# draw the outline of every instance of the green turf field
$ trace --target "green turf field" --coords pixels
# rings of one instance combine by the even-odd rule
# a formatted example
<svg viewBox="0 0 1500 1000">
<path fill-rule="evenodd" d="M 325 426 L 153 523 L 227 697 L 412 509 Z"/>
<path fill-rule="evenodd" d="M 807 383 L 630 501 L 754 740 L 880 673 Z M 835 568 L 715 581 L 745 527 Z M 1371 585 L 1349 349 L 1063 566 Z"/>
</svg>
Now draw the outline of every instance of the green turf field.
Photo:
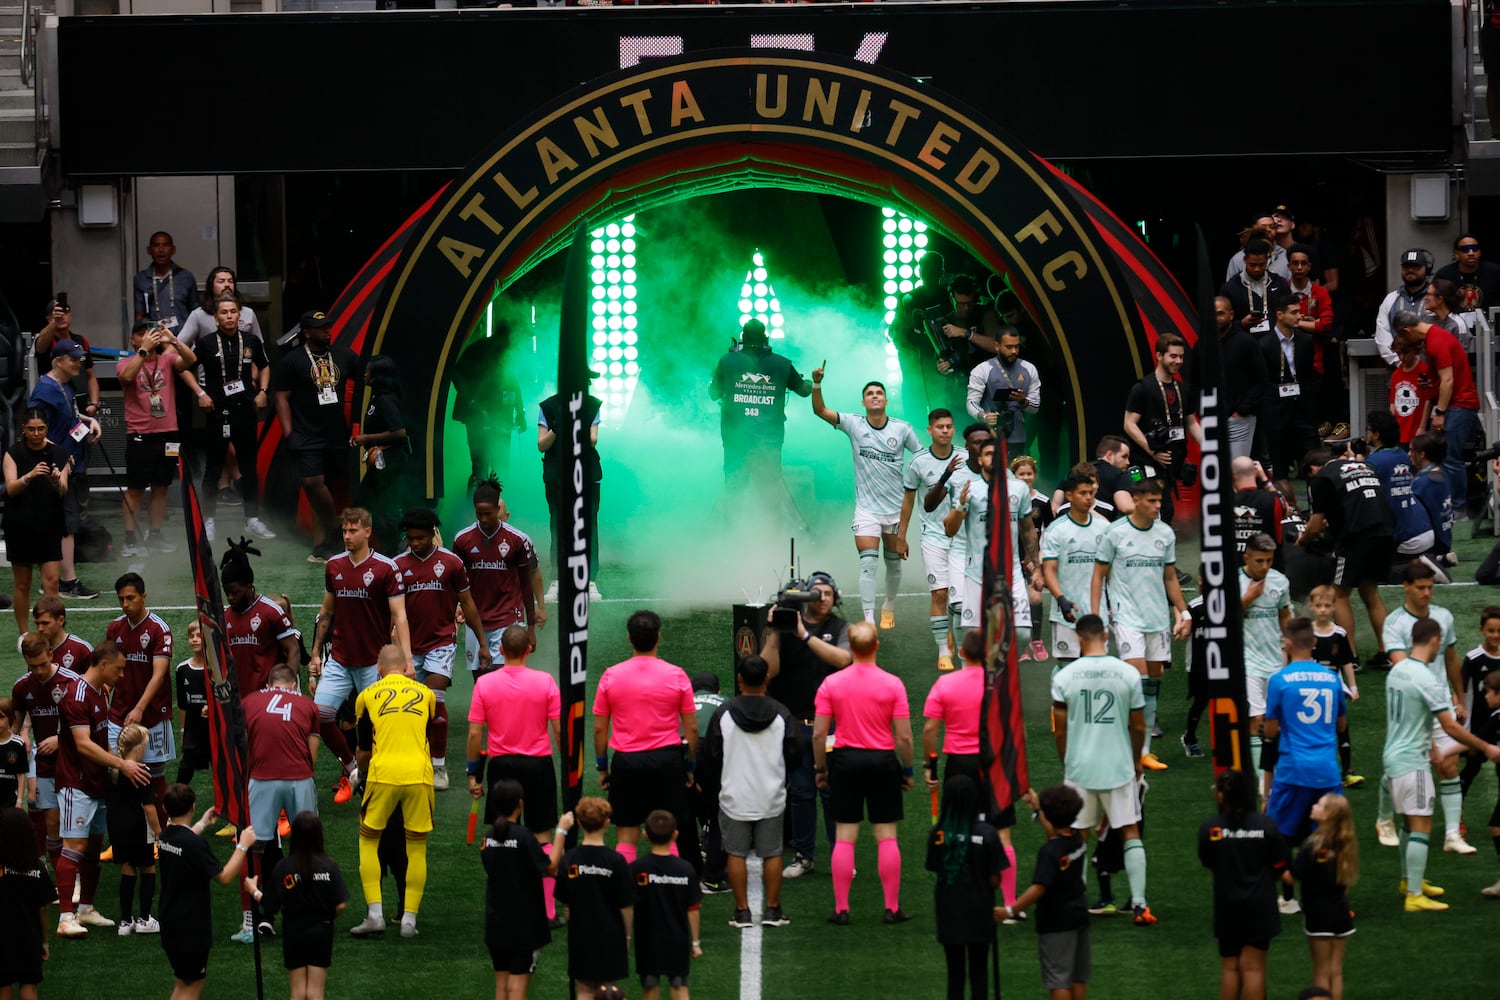
<svg viewBox="0 0 1500 1000">
<path fill-rule="evenodd" d="M 1383 724 L 1383 675 L 1365 673 L 1351 715 L 1356 770 L 1370 781 L 1352 794 L 1361 839 L 1362 877 L 1352 896 L 1359 930 L 1350 943 L 1345 975 L 1350 997 L 1427 997 L 1437 994 L 1474 998 L 1499 996 L 1493 971 L 1459 945 L 1500 914 L 1500 904 L 1479 896 L 1500 874 L 1484 825 L 1497 795 L 1493 769 L 1486 768 L 1465 807 L 1476 856 L 1459 857 L 1434 848 L 1427 876 L 1448 889 L 1446 913 L 1404 915 L 1397 892 L 1396 851 L 1376 844 L 1373 828 Z M 463 844 L 468 802 L 462 786 L 469 681 L 462 676 L 449 693 L 451 791 L 438 794 L 437 828 L 428 848 L 430 877 L 417 940 L 353 941 L 341 932 L 362 918 L 363 900 L 358 885 L 355 804 L 331 804 L 332 758 L 319 760 L 322 807 L 331 846 L 354 896 L 340 924 L 329 997 L 490 996 L 493 979 L 483 944 L 482 870 L 475 851 Z M 943 966 L 932 923 L 931 878 L 921 868 L 930 801 L 921 786 L 908 795 L 903 831 L 903 906 L 915 919 L 900 927 L 884 927 L 873 843 L 867 836 L 859 843 L 850 928 L 826 925 L 833 902 L 823 842 L 815 875 L 787 884 L 782 902 L 793 924 L 764 930 L 762 994 L 773 999 L 827 996 L 941 997 Z M 1093 996 L 1122 997 L 1216 997 L 1218 960 L 1210 929 L 1209 875 L 1195 861 L 1196 826 L 1213 811 L 1211 761 L 1185 759 L 1176 740 L 1185 712 L 1183 673 L 1173 669 L 1163 690 L 1161 756 L 1172 768 L 1152 777 L 1147 804 L 1150 902 L 1160 925 L 1139 929 L 1122 917 L 1095 921 Z M 599 582 L 606 599 L 591 609 L 590 677 L 628 654 L 623 620 L 640 606 L 654 607 L 667 619 L 661 654 L 691 671 L 715 668 L 730 687 L 730 598 L 709 608 L 653 598 L 673 588 L 672 568 L 658 564 L 627 572 L 607 551 Z M 125 975 L 130 996 L 166 996 L 172 980 L 158 941 L 95 931 L 90 940 L 54 942 L 42 995 L 88 996 L 93 989 L 116 989 Z M 904 678 L 916 717 L 935 675 L 925 596 L 910 596 L 898 604 L 898 628 L 885 636 L 879 662 Z M 696 963 L 691 988 L 698 998 L 729 998 L 740 993 L 740 932 L 727 926 L 733 897 L 717 896 L 704 901 L 702 935 L 705 956 Z M 269 543 L 257 567 L 261 592 L 292 596 L 300 625 L 310 624 L 321 589 L 321 568 L 304 563 L 305 545 L 282 539 Z M 239 922 L 237 894 L 215 887 L 215 939 L 206 997 L 253 997 L 251 948 L 226 941 Z M 1040 788 L 1061 778 L 1047 722 L 1047 664 L 1022 667 L 1033 785 Z M 189 593 L 183 555 L 153 557 L 143 566 L 151 603 L 176 631 L 183 657 Z M 1002 980 L 1007 996 L 1040 996 L 1033 929 L 1024 925 L 999 928 Z M 1291 997 L 1311 979 L 1299 917 L 1290 917 L 1270 954 L 1271 997 Z M 96 641 L 114 610 L 109 585 L 125 565 L 83 567 L 83 578 L 107 593 L 72 609 L 70 627 Z M 1435 600 L 1455 612 L 1462 652 L 1477 643 L 1477 611 L 1500 595 L 1469 585 L 1440 589 Z M 564 931 L 542 955 L 531 996 L 560 998 L 567 994 Z M 856 567 L 842 526 L 804 567 L 828 568 L 852 587 Z M 766 555 L 753 580 L 723 580 L 714 593 L 773 591 L 770 574 L 779 556 Z M 1014 833 L 1024 887 L 1042 833 L 1025 819 Z M 278 942 L 264 948 L 268 997 L 287 994 Z M 1457 577 L 1468 578 L 1492 540 L 1466 540 Z M 117 916 L 116 875 L 108 866 L 97 897 L 102 913 Z M 546 631 L 534 665 L 556 669 L 556 636 Z M 903 590 L 921 588 L 920 566 L 911 563 Z M 1360 652 L 1372 650 L 1368 622 L 1360 617 Z M 857 596 L 844 602 L 845 617 L 859 617 Z M 1187 566 L 1195 546 L 1182 545 L 1178 557 Z M 209 798 L 206 774 L 199 776 L 200 802 Z M 20 658 L 9 652 L 12 678 L 20 673 Z M 1389 588 L 1387 601 L 1400 602 L 1399 588 Z M 231 842 L 212 840 L 222 857 Z M 224 531 L 238 520 L 225 511 Z"/>
</svg>

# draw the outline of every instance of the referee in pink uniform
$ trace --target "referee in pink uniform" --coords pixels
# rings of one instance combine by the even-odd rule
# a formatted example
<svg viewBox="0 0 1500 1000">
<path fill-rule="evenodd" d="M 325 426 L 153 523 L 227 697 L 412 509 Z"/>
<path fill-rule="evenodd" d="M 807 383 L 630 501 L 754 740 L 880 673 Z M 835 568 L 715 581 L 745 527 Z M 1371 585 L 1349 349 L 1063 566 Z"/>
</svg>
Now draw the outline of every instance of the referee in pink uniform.
<svg viewBox="0 0 1500 1000">
<path fill-rule="evenodd" d="M 474 798 L 486 797 L 484 821 L 487 828 L 498 818 L 486 794 L 500 779 L 515 779 L 522 787 L 523 823 L 542 845 L 543 852 L 550 854 L 553 830 L 558 822 L 558 784 L 553 758 L 553 743 L 560 743 L 560 690 L 552 674 L 526 666 L 532 647 L 532 632 L 522 625 L 511 625 L 502 630 L 499 643 L 504 660 L 503 668 L 478 675 L 471 698 L 467 744 L 468 788 Z M 548 920 L 555 918 L 554 878 L 543 878 Z M 484 754 L 488 754 L 488 771 L 485 775 Z"/>
<path fill-rule="evenodd" d="M 903 794 L 913 787 L 913 743 L 907 694 L 900 680 L 875 664 L 879 633 L 872 622 L 851 623 L 848 634 L 853 663 L 823 680 L 816 695 L 813 745 L 817 786 L 829 789 L 831 810 L 836 824 L 836 841 L 830 861 L 836 909 L 829 922 L 840 926 L 849 924 L 849 892 L 854 873 L 855 845 L 861 822 L 868 816 L 877 844 L 878 869 L 885 900 L 884 923 L 897 924 L 909 919 L 899 905 L 901 867 L 896 825 L 903 817 Z M 836 729 L 836 746 L 830 754 L 826 749 L 830 729 Z"/>
<path fill-rule="evenodd" d="M 606 669 L 597 686 L 593 710 L 595 718 L 594 743 L 601 787 L 607 790 L 617 833 L 616 849 L 629 863 L 636 860 L 641 824 L 652 810 L 665 809 L 677 817 L 680 832 L 690 820 L 686 790 L 692 785 L 697 751 L 697 722 L 691 682 L 683 669 L 657 657 L 662 622 L 658 614 L 642 609 L 627 619 L 627 636 L 636 655 Z M 686 849 L 683 855 L 699 869 L 702 859 Z"/>
</svg>

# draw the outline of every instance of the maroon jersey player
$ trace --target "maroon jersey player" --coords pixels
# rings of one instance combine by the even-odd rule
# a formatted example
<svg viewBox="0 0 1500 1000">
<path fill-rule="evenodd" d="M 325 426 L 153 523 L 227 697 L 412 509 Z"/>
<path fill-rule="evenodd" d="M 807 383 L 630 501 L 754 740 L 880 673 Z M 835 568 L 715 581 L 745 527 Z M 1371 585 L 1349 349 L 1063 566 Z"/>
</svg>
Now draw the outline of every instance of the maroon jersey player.
<svg viewBox="0 0 1500 1000">
<path fill-rule="evenodd" d="M 59 597 L 45 596 L 34 605 L 32 613 L 37 632 L 47 640 L 53 661 L 56 665 L 81 674 L 87 667 L 92 649 L 92 644 L 68 631 L 66 608 Z"/>
<path fill-rule="evenodd" d="M 341 516 L 343 539 L 348 550 L 327 560 L 325 564 L 325 592 L 309 665 L 309 675 L 319 713 L 321 738 L 343 763 L 344 773 L 335 792 L 335 803 L 347 802 L 353 795 L 349 780 L 355 759 L 336 721 L 337 710 L 351 692 L 357 694 L 376 680 L 379 649 L 394 641 L 406 658 L 408 672 L 414 672 L 402 579 L 394 561 L 370 548 L 371 516 L 362 508 L 348 508 Z M 325 662 L 323 655 L 324 642 L 331 639 L 331 650 Z"/>
<path fill-rule="evenodd" d="M 434 771 L 434 788 L 441 791 L 450 787 L 445 758 L 449 727 L 444 693 L 451 683 L 456 650 L 455 606 L 461 609 L 466 621 L 478 621 L 481 615 L 475 604 L 465 564 L 455 553 L 437 544 L 438 519 L 434 511 L 426 508 L 407 509 L 399 526 L 407 541 L 408 549 L 395 557 L 404 588 L 416 678 L 434 690 L 437 710 L 427 732 Z M 479 674 L 491 668 L 491 658 L 488 647 L 479 647 Z"/>
<path fill-rule="evenodd" d="M 529 537 L 504 520 L 507 512 L 500 495 L 500 483 L 492 478 L 479 484 L 474 493 L 475 523 L 464 529 L 454 538 L 452 548 L 465 564 L 482 628 L 483 641 L 493 660 L 501 657 L 500 634 L 509 625 L 523 625 L 534 630 L 544 626 L 547 618 L 541 572 L 535 549 Z M 471 671 L 477 673 L 480 665 L 476 654 L 481 644 L 474 620 L 466 618 L 466 660 Z"/>
<path fill-rule="evenodd" d="M 273 666 L 284 663 L 295 670 L 301 666 L 300 633 L 280 605 L 256 591 L 254 571 L 248 556 L 260 553 L 242 538 L 239 543 L 230 542 L 221 563 L 221 577 L 226 603 L 225 626 L 241 699 L 266 686 Z"/>
<path fill-rule="evenodd" d="M 88 669 L 67 688 L 59 705 L 60 723 L 55 779 L 58 794 L 63 845 L 56 872 L 60 904 L 59 938 L 86 937 L 89 927 L 112 927 L 115 923 L 92 908 L 99 879 L 99 852 L 106 826 L 103 802 L 107 788 L 108 768 L 118 768 L 124 777 L 140 786 L 150 782 L 150 773 L 143 763 L 124 760 L 109 751 L 109 709 L 107 689 L 118 689 L 126 669 L 125 656 L 113 642 L 104 642 L 92 652 Z M 76 882 L 81 900 L 75 916 L 72 899 Z"/>
<path fill-rule="evenodd" d="M 144 580 L 137 573 L 127 573 L 116 579 L 115 590 L 123 614 L 110 623 L 106 631 L 107 638 L 119 647 L 127 662 L 123 676 L 113 692 L 110 707 L 109 746 L 116 746 L 123 725 L 135 723 L 143 726 L 148 731 L 148 742 L 143 762 L 151 773 L 155 800 L 160 821 L 165 826 L 166 815 L 162 807 L 166 764 L 177 757 L 171 718 L 172 694 L 171 678 L 173 635 L 167 623 L 148 609 Z"/>
<path fill-rule="evenodd" d="M 51 860 L 55 870 L 62 845 L 59 830 L 59 817 L 55 778 L 60 717 L 59 705 L 71 684 L 80 674 L 54 664 L 47 641 L 40 634 L 32 632 L 22 636 L 21 649 L 28 670 L 13 684 L 12 697 L 22 718 L 20 728 L 34 750 L 36 793 L 29 814 L 33 824 L 39 855 L 44 851 Z"/>
</svg>

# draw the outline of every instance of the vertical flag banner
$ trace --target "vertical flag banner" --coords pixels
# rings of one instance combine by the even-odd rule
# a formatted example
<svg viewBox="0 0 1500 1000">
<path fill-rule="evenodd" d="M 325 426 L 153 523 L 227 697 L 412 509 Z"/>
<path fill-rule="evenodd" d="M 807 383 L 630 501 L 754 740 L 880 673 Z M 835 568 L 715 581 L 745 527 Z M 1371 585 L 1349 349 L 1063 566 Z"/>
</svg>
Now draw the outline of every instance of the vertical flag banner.
<svg viewBox="0 0 1500 1000">
<path fill-rule="evenodd" d="M 1199 411 L 1203 437 L 1200 471 L 1201 568 L 1204 615 L 1202 648 L 1204 653 L 1215 772 L 1253 769 L 1243 648 L 1243 629 L 1238 570 L 1242 562 L 1234 542 L 1233 492 L 1229 430 L 1230 402 L 1223 397 L 1223 380 L 1218 333 L 1213 310 L 1213 287 L 1202 229 L 1197 230 L 1199 335 L 1195 352 L 1196 382 L 1201 388 Z"/>
<path fill-rule="evenodd" d="M 558 602 L 556 616 L 559 647 L 559 684 L 562 700 L 562 809 L 571 810 L 581 798 L 585 735 L 585 700 L 589 606 L 589 555 L 592 545 L 589 513 L 596 487 L 586 461 L 590 427 L 584 410 L 588 394 L 589 305 L 588 232 L 581 224 L 576 230 L 566 263 L 559 333 L 557 391 L 567 403 L 567 420 L 556 429 L 558 439 L 553 448 L 565 448 L 570 466 L 560 493 L 561 509 L 555 512 L 558 534 L 553 546 L 557 561 Z"/>
<path fill-rule="evenodd" d="M 1006 480 L 1008 465 L 1004 440 L 996 440 L 989 491 L 987 543 L 983 562 L 982 599 L 984 604 L 982 621 L 986 640 L 986 684 L 981 713 L 981 757 L 997 807 L 1003 810 L 1020 799 L 1030 787 L 1022 712 L 1012 599 L 1012 548 L 1020 542 L 1012 536 Z"/>
<path fill-rule="evenodd" d="M 179 465 L 189 558 L 192 570 L 195 602 L 204 640 L 209 691 L 208 716 L 215 810 L 238 829 L 249 823 L 247 801 L 247 774 L 243 718 L 224 620 L 224 607 L 210 547 L 204 528 L 204 517 L 190 473 L 180 457 Z"/>
</svg>

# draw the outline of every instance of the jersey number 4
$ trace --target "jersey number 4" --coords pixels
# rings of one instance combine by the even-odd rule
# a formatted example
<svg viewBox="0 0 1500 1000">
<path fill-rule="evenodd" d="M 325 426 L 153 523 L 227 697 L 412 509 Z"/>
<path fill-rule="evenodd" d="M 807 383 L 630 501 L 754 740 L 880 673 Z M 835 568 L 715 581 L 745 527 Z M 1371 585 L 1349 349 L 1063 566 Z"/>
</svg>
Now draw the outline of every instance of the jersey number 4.
<svg viewBox="0 0 1500 1000">
<path fill-rule="evenodd" d="M 283 701 L 282 695 L 276 693 L 268 702 L 265 709 L 266 713 L 280 716 L 287 723 L 292 722 L 293 706 L 290 701 Z"/>
</svg>

